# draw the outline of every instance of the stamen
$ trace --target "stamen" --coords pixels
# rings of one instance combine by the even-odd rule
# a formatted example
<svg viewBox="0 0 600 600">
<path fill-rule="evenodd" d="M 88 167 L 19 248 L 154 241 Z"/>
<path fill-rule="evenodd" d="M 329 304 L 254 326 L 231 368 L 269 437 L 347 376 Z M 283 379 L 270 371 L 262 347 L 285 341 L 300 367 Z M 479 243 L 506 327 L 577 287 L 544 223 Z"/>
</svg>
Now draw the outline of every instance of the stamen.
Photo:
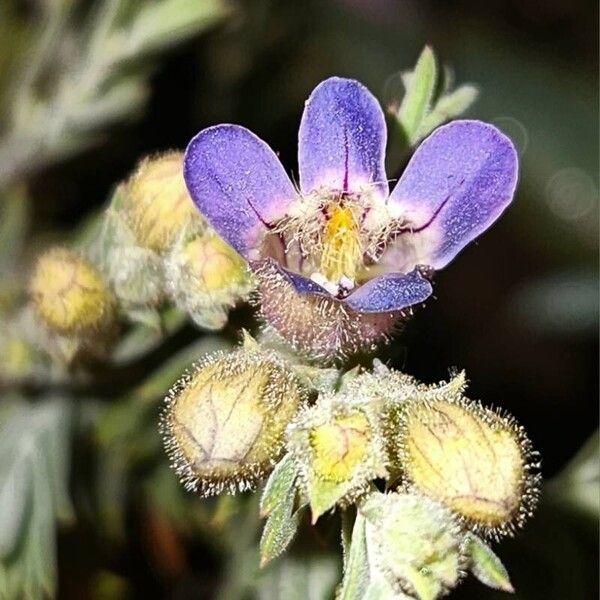
<svg viewBox="0 0 600 600">
<path fill-rule="evenodd" d="M 343 278 L 354 280 L 362 265 L 363 259 L 363 250 L 361 240 L 359 224 L 351 207 L 346 207 L 339 205 L 333 208 L 326 224 L 323 236 L 323 248 L 320 263 L 320 272 L 331 281 L 338 282 Z"/>
</svg>

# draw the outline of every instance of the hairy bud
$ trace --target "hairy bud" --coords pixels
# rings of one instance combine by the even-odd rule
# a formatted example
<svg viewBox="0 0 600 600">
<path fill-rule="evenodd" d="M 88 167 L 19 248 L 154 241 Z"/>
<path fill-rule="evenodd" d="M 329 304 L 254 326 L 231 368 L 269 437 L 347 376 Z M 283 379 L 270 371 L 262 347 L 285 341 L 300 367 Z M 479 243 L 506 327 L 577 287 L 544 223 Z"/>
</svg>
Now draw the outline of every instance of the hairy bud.
<svg viewBox="0 0 600 600">
<path fill-rule="evenodd" d="M 183 152 L 171 152 L 160 156 L 145 159 L 140 163 L 136 172 L 127 184 L 123 206 L 125 220 L 133 232 L 140 246 L 161 253 L 172 245 L 183 229 L 195 223 L 201 224 L 201 217 L 189 195 L 183 179 Z"/>
<path fill-rule="evenodd" d="M 176 246 L 166 260 L 166 271 L 167 285 L 171 295 L 180 308 L 189 313 L 200 326 L 211 329 L 217 329 L 223 327 L 227 320 L 228 309 L 232 307 L 241 299 L 246 298 L 252 287 L 247 264 L 233 248 L 212 231 L 206 231 L 205 233 L 184 241 Z"/>
<path fill-rule="evenodd" d="M 538 465 L 533 463 L 534 453 L 523 429 L 514 419 L 467 400 L 460 394 L 415 399 L 404 404 L 399 414 L 399 421 L 395 439 L 399 460 L 407 481 L 418 491 L 445 504 L 477 532 L 498 536 L 512 531 L 530 515 L 537 502 L 540 476 L 536 472 Z"/>
<path fill-rule="evenodd" d="M 61 248 L 53 248 L 39 258 L 29 285 L 30 294 L 37 313 L 49 329 L 62 335 L 89 334 L 105 330 L 111 322 L 114 315 L 114 298 L 107 284 L 100 273 L 92 263 L 70 250 Z"/>
<path fill-rule="evenodd" d="M 303 401 L 303 393 L 289 367 L 276 355 L 247 342 L 244 347 L 229 354 L 217 354 L 196 365 L 176 383 L 168 395 L 161 422 L 167 452 L 176 471 L 187 489 L 207 496 L 226 491 L 230 493 L 251 489 L 257 481 L 266 475 L 281 455 L 284 445 L 284 430 Z"/>
<path fill-rule="evenodd" d="M 412 598 L 424 600 L 434 600 L 457 585 L 466 565 L 464 535 L 452 513 L 438 503 L 426 497 L 411 493 L 392 493 L 388 494 L 374 493 L 366 499 L 360 510 L 366 517 L 366 538 L 372 579 L 382 576 L 396 595 L 407 594 Z"/>
<path fill-rule="evenodd" d="M 322 393 L 315 405 L 300 412 L 288 428 L 288 449 L 299 463 L 301 475 L 311 506 L 314 521 L 337 503 L 348 503 L 364 492 L 373 478 L 386 476 L 387 456 L 380 432 L 382 428 L 378 413 L 373 407 L 341 394 Z"/>
</svg>

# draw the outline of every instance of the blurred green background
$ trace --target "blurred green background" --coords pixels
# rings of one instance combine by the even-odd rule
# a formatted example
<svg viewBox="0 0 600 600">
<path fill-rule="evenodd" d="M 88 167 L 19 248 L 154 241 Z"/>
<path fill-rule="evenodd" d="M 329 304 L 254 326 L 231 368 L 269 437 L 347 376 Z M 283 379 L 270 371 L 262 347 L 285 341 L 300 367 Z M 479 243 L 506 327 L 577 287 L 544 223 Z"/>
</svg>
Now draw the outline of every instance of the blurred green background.
<svg viewBox="0 0 600 600">
<path fill-rule="evenodd" d="M 119 62 L 119 81 L 114 84 L 110 62 L 101 85 L 118 91 L 86 109 L 69 129 L 70 143 L 52 146 L 53 126 L 64 143 L 66 130 L 45 117 L 25 128 L 14 116 L 14 96 L 3 94 L 0 169 L 3 196 L 27 195 L 33 218 L 25 253 L 31 255 L 49 239 L 65 239 L 79 222 L 103 206 L 113 185 L 128 175 L 141 155 L 184 146 L 197 131 L 216 122 L 233 122 L 248 126 L 277 150 L 289 171 L 296 174 L 296 133 L 304 101 L 317 82 L 333 74 L 360 79 L 387 105 L 399 95 L 397 72 L 412 68 L 424 44 L 431 44 L 439 60 L 453 68 L 457 82 L 478 84 L 481 95 L 467 115 L 494 123 L 513 139 L 521 155 L 521 179 L 515 203 L 497 225 L 436 278 L 435 298 L 419 311 L 402 336 L 383 352 L 389 363 L 429 383 L 446 378 L 450 367 L 465 368 L 471 381 L 469 396 L 507 409 L 523 424 L 543 458 L 543 474 L 548 483 L 539 512 L 518 537 L 497 546 L 521 599 L 597 598 L 598 440 L 593 438 L 576 466 L 564 471 L 598 426 L 598 4 L 589 0 L 515 1 L 338 0 L 206 2 L 204 16 L 186 29 L 186 17 L 204 4 L 196 3 L 179 2 L 177 19 L 163 21 L 166 39 Z M 132 493 L 119 541 L 106 544 L 85 518 L 61 530 L 58 546 L 59 598 L 214 598 L 224 567 L 217 547 L 181 527 L 176 535 Z M 62 34 L 59 61 L 41 65 L 40 90 L 87 50 L 58 23 L 56 31 L 48 24 L 61 10 L 83 26 L 95 25 L 111 2 L 4 1 L 0 7 L 0 86 L 23 78 L 35 56 L 35 41 L 46 32 L 51 44 Z M 470 580 L 453 594 L 457 598 L 496 598 L 501 596 Z M 182 330 L 165 351 L 168 355 L 199 335 L 190 328 Z M 86 450 L 75 445 L 75 465 L 85 473 Z M 117 10 L 134 13 L 143 2 L 120 2 Z M 110 40 L 99 39 L 98 56 L 110 54 Z M 233 323 L 246 322 L 248 315 L 244 309 L 234 315 Z M 285 578 L 307 577 L 292 565 Z M 84 74 L 94 70 L 84 59 L 77 66 Z M 334 534 L 323 532 L 322 551 Z M 134 382 L 142 377 L 134 370 L 127 378 Z"/>
</svg>

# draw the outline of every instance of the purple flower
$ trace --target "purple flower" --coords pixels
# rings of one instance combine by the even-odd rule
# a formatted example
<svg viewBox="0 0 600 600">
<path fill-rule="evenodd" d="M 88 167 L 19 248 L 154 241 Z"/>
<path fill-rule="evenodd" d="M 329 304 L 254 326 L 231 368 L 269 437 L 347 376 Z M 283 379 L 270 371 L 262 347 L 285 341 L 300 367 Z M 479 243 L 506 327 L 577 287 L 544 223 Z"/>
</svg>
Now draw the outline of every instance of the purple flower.
<svg viewBox="0 0 600 600">
<path fill-rule="evenodd" d="M 301 352 L 326 358 L 352 353 L 386 338 L 413 306 L 421 303 L 433 293 L 427 274 L 448 264 L 468 244 L 489 227 L 511 202 L 517 179 L 517 157 L 511 141 L 492 126 L 478 121 L 455 121 L 434 131 L 418 148 L 391 194 L 383 165 L 387 134 L 383 112 L 375 97 L 357 81 L 333 77 L 319 84 L 306 103 L 299 131 L 299 188 L 292 184 L 277 157 L 265 142 L 241 126 L 225 124 L 204 129 L 190 142 L 185 155 L 184 176 L 192 198 L 213 227 L 248 261 L 257 277 L 262 317 Z"/>
</svg>

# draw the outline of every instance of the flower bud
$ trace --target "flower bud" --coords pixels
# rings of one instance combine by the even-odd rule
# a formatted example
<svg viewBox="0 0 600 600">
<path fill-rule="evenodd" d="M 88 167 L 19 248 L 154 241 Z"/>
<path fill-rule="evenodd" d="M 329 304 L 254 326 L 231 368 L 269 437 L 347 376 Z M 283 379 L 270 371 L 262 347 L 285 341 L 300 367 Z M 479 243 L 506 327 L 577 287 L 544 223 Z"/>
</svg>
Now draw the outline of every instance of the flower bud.
<svg viewBox="0 0 600 600">
<path fill-rule="evenodd" d="M 415 399 L 406 403 L 399 414 L 400 424 L 395 436 L 399 460 L 407 481 L 419 492 L 444 503 L 475 531 L 496 536 L 511 532 L 530 515 L 537 501 L 539 477 L 535 472 L 538 466 L 530 461 L 535 454 L 523 429 L 511 417 L 503 416 L 459 396 Z"/>
<path fill-rule="evenodd" d="M 370 481 L 386 475 L 387 457 L 380 433 L 381 425 L 377 411 L 367 404 L 361 404 L 352 398 L 341 394 L 322 393 L 316 404 L 299 413 L 288 428 L 288 449 L 299 463 L 301 475 L 310 503 L 314 521 L 337 503 L 345 504 L 353 500 L 366 490 Z"/>
<path fill-rule="evenodd" d="M 166 261 L 167 284 L 171 295 L 181 309 L 189 313 L 200 326 L 212 329 L 222 328 L 227 320 L 228 308 L 232 307 L 241 299 L 247 296 L 251 289 L 251 282 L 247 264 L 233 248 L 212 231 L 207 232 L 177 245 Z"/>
<path fill-rule="evenodd" d="M 440 504 L 426 497 L 411 493 L 372 493 L 359 509 L 366 517 L 366 535 L 371 576 L 376 578 L 380 573 L 391 588 L 400 596 L 404 594 L 423 600 L 434 600 L 458 584 L 466 564 L 464 535 L 452 514 Z"/>
<path fill-rule="evenodd" d="M 108 286 L 100 273 L 93 264 L 73 251 L 61 248 L 55 248 L 48 251 L 39 258 L 29 285 L 30 294 L 37 313 L 50 330 L 63 335 L 88 334 L 105 330 L 111 322 L 114 315 L 114 298 Z"/>
<path fill-rule="evenodd" d="M 270 470 L 282 453 L 285 428 L 303 401 L 303 392 L 287 364 L 272 353 L 246 343 L 245 347 L 226 355 L 216 354 L 196 365 L 170 391 L 161 421 L 166 450 L 186 489 L 208 496 L 226 491 L 232 493 L 249 489 Z"/>
<path fill-rule="evenodd" d="M 160 156 L 143 160 L 126 187 L 123 208 L 125 219 L 135 236 L 139 245 L 159 253 L 167 250 L 186 227 L 196 224 L 201 226 L 201 216 L 187 192 L 183 177 L 183 152 L 170 152 Z"/>
</svg>

